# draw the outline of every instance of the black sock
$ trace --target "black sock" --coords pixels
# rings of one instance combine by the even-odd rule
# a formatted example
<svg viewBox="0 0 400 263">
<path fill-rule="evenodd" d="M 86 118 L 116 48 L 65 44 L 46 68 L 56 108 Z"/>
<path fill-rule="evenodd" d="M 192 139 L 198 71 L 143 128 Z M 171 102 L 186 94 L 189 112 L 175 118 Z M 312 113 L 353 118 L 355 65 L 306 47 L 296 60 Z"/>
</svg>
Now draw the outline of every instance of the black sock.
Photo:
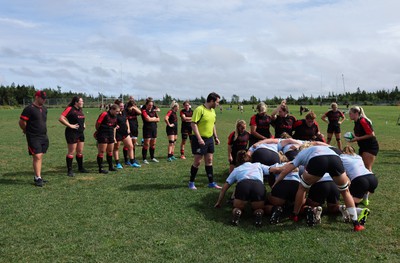
<svg viewBox="0 0 400 263">
<path fill-rule="evenodd" d="M 199 168 L 197 168 L 192 165 L 191 167 L 190 176 L 190 182 L 194 182 L 195 180 L 196 174 L 197 176 L 198 169 Z"/>
<path fill-rule="evenodd" d="M 142 150 L 142 155 L 144 161 L 147 157 L 147 148 L 143 147 Z"/>
<path fill-rule="evenodd" d="M 119 160 L 115 160 L 116 165 L 120 164 L 119 163 Z"/>
<path fill-rule="evenodd" d="M 155 148 L 153 147 L 151 147 L 149 151 L 150 153 L 150 158 L 153 159 L 154 157 L 155 152 Z"/>
<path fill-rule="evenodd" d="M 97 162 L 99 169 L 99 171 L 100 173 L 103 167 L 102 166 L 103 160 L 103 156 L 99 157 L 101 156 L 97 156 Z"/>
<path fill-rule="evenodd" d="M 78 164 L 78 170 L 82 170 L 84 169 L 83 166 L 83 155 L 76 155 L 76 160 Z"/>
<path fill-rule="evenodd" d="M 67 168 L 68 172 L 71 172 L 72 170 L 72 166 L 73 158 L 69 157 L 70 156 L 66 156 L 66 160 Z"/>
<path fill-rule="evenodd" d="M 209 183 L 213 183 L 214 182 L 213 177 L 213 166 L 205 166 L 205 170 L 207 175 L 207 177 L 209 181 Z"/>
<path fill-rule="evenodd" d="M 112 159 L 112 155 L 107 155 L 106 160 L 107 158 L 107 162 L 109 166 L 109 170 L 112 170 L 113 168 Z"/>
<path fill-rule="evenodd" d="M 124 147 L 123 149 L 124 161 L 127 162 L 128 162 L 128 149 Z"/>
</svg>

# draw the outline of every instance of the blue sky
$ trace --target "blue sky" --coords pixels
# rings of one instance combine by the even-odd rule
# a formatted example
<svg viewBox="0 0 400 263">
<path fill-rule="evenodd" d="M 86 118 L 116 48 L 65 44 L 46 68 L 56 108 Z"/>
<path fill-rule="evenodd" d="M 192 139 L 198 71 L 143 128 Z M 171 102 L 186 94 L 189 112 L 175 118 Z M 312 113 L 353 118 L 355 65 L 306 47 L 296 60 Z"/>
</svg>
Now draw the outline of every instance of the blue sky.
<svg viewBox="0 0 400 263">
<path fill-rule="evenodd" d="M 212 90 L 230 100 L 234 93 L 244 100 L 253 95 L 262 99 L 278 96 L 326 95 L 330 92 L 356 91 L 358 87 L 362 90 L 392 89 L 400 84 L 400 22 L 398 15 L 400 1 L 390 0 L 375 1 L 369 0 L 325 1 L 288 0 L 245 1 L 239 0 L 210 1 L 170 0 L 125 1 L 85 0 L 53 1 L 49 0 L 0 0 L 0 85 L 18 84 L 33 85 L 38 89 L 61 87 L 63 91 L 77 91 L 96 95 L 100 92 L 109 96 L 115 96 L 121 93 L 143 98 L 149 96 L 160 98 L 167 93 L 173 97 L 183 99 L 205 96 Z"/>
</svg>

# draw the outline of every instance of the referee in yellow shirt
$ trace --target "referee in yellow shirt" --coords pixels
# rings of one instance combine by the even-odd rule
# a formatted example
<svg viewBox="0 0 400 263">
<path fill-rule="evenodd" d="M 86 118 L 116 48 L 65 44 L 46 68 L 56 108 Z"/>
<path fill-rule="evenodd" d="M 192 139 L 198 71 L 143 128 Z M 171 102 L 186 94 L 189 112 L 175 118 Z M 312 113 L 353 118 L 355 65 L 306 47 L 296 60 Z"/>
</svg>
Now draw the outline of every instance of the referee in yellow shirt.
<svg viewBox="0 0 400 263">
<path fill-rule="evenodd" d="M 194 160 L 191 167 L 190 176 L 189 189 L 195 190 L 197 189 L 194 183 L 199 167 L 204 155 L 205 169 L 209 181 L 208 188 L 222 189 L 214 180 L 213 175 L 213 166 L 214 140 L 217 146 L 220 142 L 217 135 L 215 123 L 216 123 L 216 117 L 215 108 L 219 106 L 220 97 L 217 93 L 213 92 L 207 96 L 206 103 L 196 108 L 193 113 L 191 125 L 193 133 L 191 140 L 192 153 L 194 156 Z"/>
</svg>

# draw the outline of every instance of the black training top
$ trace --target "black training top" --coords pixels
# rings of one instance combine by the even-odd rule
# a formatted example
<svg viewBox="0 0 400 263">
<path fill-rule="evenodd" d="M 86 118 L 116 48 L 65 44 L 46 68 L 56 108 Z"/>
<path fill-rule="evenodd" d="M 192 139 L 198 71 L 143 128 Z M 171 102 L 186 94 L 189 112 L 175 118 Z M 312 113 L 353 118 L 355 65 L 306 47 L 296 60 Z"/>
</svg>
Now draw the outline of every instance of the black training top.
<svg viewBox="0 0 400 263">
<path fill-rule="evenodd" d="M 26 131 L 26 135 L 29 136 L 33 136 L 38 137 L 47 135 L 47 128 L 46 124 L 47 118 L 47 108 L 43 106 L 39 107 L 33 104 L 29 104 L 23 111 L 20 117 L 20 119 L 21 119 L 27 122 Z"/>
</svg>

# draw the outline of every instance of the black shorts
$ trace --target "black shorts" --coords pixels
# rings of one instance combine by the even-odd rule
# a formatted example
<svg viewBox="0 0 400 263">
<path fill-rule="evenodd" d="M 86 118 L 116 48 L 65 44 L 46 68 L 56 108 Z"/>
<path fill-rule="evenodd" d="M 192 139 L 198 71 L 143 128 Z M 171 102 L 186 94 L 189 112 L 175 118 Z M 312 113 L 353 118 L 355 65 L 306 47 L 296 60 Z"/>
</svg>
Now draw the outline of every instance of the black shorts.
<svg viewBox="0 0 400 263">
<path fill-rule="evenodd" d="M 366 175 L 360 176 L 356 178 L 351 181 L 351 184 L 349 189 L 352 196 L 358 198 L 363 198 L 364 194 L 367 192 L 374 193 L 374 192 L 378 185 L 378 181 L 375 175 L 373 174 L 368 174 Z"/>
<path fill-rule="evenodd" d="M 298 155 L 299 151 L 300 150 L 291 150 L 287 152 L 286 151 L 285 155 L 288 159 L 289 161 L 293 161 L 296 156 Z"/>
<path fill-rule="evenodd" d="M 182 136 L 183 137 L 181 138 L 186 140 L 192 133 L 191 123 L 186 122 L 182 122 L 181 132 Z"/>
<path fill-rule="evenodd" d="M 294 202 L 297 191 L 298 190 L 299 182 L 294 180 L 282 180 L 272 188 L 271 192 L 271 196 L 286 200 L 288 202 L 294 203 L 292 202 Z"/>
<path fill-rule="evenodd" d="M 115 142 L 114 139 L 114 134 L 112 133 L 108 133 L 98 132 L 96 135 L 96 139 L 99 144 L 113 144 Z"/>
<path fill-rule="evenodd" d="M 314 202 L 319 203 L 317 204 L 322 205 L 326 202 L 328 204 L 337 204 L 339 200 L 340 196 L 340 194 L 337 185 L 332 181 L 325 181 L 321 182 L 318 182 L 312 185 L 310 189 L 309 188 L 308 198 Z"/>
<path fill-rule="evenodd" d="M 65 131 L 65 137 L 68 145 L 69 144 L 75 144 L 79 142 L 84 142 L 85 140 L 84 132 L 82 130 L 81 132 L 77 130 L 67 129 Z"/>
<path fill-rule="evenodd" d="M 278 153 L 272 150 L 265 148 L 260 148 L 253 152 L 252 157 L 252 162 L 255 163 L 255 162 L 259 162 L 265 165 L 272 165 L 276 163 L 280 163 L 280 158 Z"/>
<path fill-rule="evenodd" d="M 266 193 L 265 187 L 263 183 L 259 180 L 254 180 L 246 179 L 239 182 L 236 187 L 235 194 L 235 199 L 246 201 L 254 202 L 255 201 L 265 201 Z"/>
<path fill-rule="evenodd" d="M 373 143 L 369 145 L 360 145 L 359 143 L 359 155 L 361 156 L 363 152 L 367 152 L 375 156 L 377 156 L 377 155 L 379 151 L 379 147 L 378 143 Z"/>
<path fill-rule="evenodd" d="M 345 170 L 343 166 L 343 164 L 339 156 L 335 155 L 320 155 L 322 156 L 317 156 L 310 159 L 306 167 L 306 171 L 310 174 L 315 176 L 322 177 L 325 173 L 329 173 L 331 177 L 339 176 L 345 172 Z"/>
<path fill-rule="evenodd" d="M 172 127 L 166 126 L 166 130 L 167 136 L 173 135 L 177 135 L 178 133 L 178 127 L 176 126 Z"/>
<path fill-rule="evenodd" d="M 39 154 L 42 153 L 46 153 L 49 146 L 49 140 L 47 136 L 36 137 L 32 137 L 28 135 L 27 136 L 28 149 L 29 155 Z"/>
<path fill-rule="evenodd" d="M 128 131 L 126 130 L 117 130 L 116 135 L 116 140 L 118 141 L 122 141 L 129 136 Z"/>
<path fill-rule="evenodd" d="M 146 139 L 150 139 L 150 138 L 152 139 L 157 138 L 157 128 L 143 128 L 143 138 Z"/>
<path fill-rule="evenodd" d="M 341 131 L 340 124 L 329 124 L 331 123 L 328 124 L 327 133 L 337 133 L 335 134 L 341 133 Z"/>
<path fill-rule="evenodd" d="M 133 138 L 137 138 L 138 136 L 138 128 L 139 130 L 138 122 L 136 121 L 129 121 L 130 132 L 130 136 Z"/>
<path fill-rule="evenodd" d="M 214 141 L 213 137 L 207 138 L 203 138 L 203 140 L 205 144 L 201 146 L 198 141 L 196 136 L 191 136 L 191 142 L 192 154 L 195 155 L 204 155 L 208 153 L 214 153 Z"/>
</svg>

